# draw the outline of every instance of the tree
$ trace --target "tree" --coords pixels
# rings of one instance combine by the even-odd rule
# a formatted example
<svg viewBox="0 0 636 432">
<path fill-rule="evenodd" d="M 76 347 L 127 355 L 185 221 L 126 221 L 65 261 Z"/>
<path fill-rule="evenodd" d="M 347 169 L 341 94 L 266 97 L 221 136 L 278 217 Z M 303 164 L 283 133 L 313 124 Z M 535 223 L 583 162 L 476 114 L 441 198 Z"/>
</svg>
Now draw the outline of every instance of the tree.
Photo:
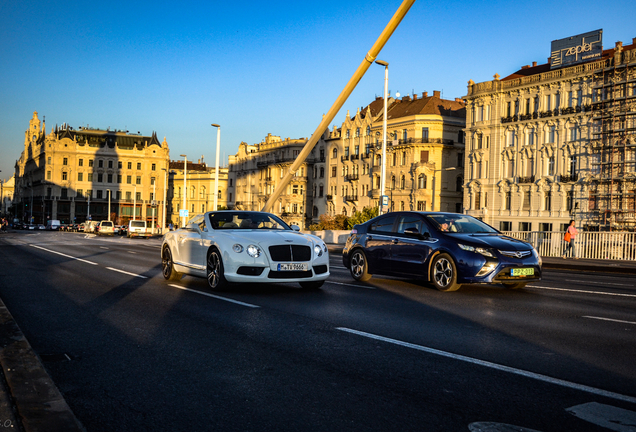
<svg viewBox="0 0 636 432">
<path fill-rule="evenodd" d="M 356 211 L 347 221 L 347 228 L 352 229 L 354 225 L 363 223 L 377 216 L 378 216 L 378 207 L 364 207 L 362 211 Z"/>
</svg>

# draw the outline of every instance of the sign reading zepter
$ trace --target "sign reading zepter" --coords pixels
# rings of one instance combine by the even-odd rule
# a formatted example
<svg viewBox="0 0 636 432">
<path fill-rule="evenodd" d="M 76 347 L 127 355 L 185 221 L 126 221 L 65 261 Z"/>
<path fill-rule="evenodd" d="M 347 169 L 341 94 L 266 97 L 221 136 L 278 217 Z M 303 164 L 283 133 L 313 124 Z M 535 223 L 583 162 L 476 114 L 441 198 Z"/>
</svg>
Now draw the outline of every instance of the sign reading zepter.
<svg viewBox="0 0 636 432">
<path fill-rule="evenodd" d="M 602 29 L 562 39 L 551 41 L 551 69 L 566 66 L 570 66 L 575 64 L 592 60 L 597 60 L 601 58 L 602 54 Z"/>
</svg>

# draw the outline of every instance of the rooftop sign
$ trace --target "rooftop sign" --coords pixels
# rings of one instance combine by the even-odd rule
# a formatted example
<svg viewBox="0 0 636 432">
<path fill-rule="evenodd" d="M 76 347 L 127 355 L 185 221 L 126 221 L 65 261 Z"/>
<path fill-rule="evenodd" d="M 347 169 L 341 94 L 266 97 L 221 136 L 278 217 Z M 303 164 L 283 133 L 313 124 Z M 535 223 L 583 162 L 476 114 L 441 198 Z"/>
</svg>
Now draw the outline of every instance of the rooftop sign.
<svg viewBox="0 0 636 432">
<path fill-rule="evenodd" d="M 569 66 L 588 61 L 601 59 L 602 53 L 602 29 L 554 41 L 551 42 L 551 69 L 565 66 Z"/>
</svg>

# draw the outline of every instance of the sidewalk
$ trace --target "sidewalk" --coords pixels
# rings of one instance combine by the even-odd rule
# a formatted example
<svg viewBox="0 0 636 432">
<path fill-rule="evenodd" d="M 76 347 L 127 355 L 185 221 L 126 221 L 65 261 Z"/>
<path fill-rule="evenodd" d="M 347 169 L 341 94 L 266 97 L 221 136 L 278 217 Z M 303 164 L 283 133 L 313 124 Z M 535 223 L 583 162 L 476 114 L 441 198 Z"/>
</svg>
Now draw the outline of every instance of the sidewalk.
<svg viewBox="0 0 636 432">
<path fill-rule="evenodd" d="M 1 299 L 0 301 L 0 429 L 30 432 L 73 432 L 85 430 L 76 418 L 28 342 Z"/>
<path fill-rule="evenodd" d="M 541 266 L 545 269 L 553 269 L 573 271 L 584 272 L 598 272 L 611 273 L 636 274 L 636 261 L 612 260 L 575 259 L 571 258 L 566 259 L 553 257 L 542 257 L 543 265 Z M 344 245 L 338 244 L 327 244 L 328 249 L 330 254 L 335 255 L 341 255 Z"/>
</svg>

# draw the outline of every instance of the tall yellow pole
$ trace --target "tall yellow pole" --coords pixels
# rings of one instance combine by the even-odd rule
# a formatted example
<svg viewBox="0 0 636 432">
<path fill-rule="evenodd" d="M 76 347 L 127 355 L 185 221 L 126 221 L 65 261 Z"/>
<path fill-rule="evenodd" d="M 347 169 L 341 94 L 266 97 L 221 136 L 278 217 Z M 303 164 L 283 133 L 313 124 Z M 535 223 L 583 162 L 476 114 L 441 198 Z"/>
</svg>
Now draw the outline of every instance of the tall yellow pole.
<svg viewBox="0 0 636 432">
<path fill-rule="evenodd" d="M 416 0 L 404 0 L 381 34 L 363 60 L 351 78 L 306 144 L 296 160 L 289 168 L 262 209 L 262 211 L 270 211 L 276 201 L 288 184 L 294 174 L 305 160 L 331 122 L 366 72 L 408 11 Z"/>
</svg>

